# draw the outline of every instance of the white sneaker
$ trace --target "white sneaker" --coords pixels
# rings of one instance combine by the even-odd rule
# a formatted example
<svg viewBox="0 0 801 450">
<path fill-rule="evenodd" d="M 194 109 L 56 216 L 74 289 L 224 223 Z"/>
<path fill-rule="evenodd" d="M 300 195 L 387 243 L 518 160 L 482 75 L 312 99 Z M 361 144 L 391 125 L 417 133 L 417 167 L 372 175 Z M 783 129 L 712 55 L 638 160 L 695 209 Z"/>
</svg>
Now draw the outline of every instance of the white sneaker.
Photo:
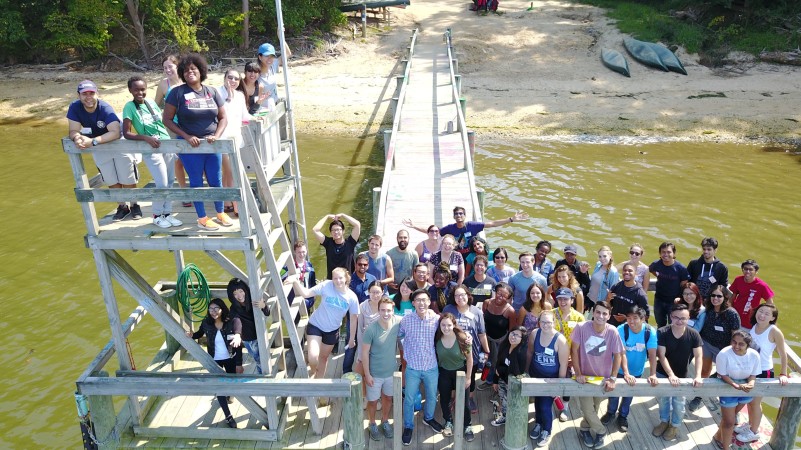
<svg viewBox="0 0 801 450">
<path fill-rule="evenodd" d="M 153 218 L 153 224 L 161 228 L 165 229 L 171 227 L 171 223 L 167 220 L 165 216 L 161 215 L 162 216 L 157 216 Z"/>
<path fill-rule="evenodd" d="M 753 442 L 759 440 L 759 436 L 756 432 L 755 434 L 750 428 L 744 433 L 740 433 L 736 435 L 737 440 L 742 441 L 740 442 L 748 443 Z"/>
<path fill-rule="evenodd" d="M 540 447 L 547 447 L 549 443 L 550 439 L 550 433 L 547 431 L 543 430 L 540 435 L 539 439 L 537 442 L 537 446 Z"/>
<path fill-rule="evenodd" d="M 170 226 L 175 227 L 183 225 L 183 222 L 179 220 L 175 217 L 172 215 L 165 215 L 164 218 L 169 222 Z"/>
<path fill-rule="evenodd" d="M 734 427 L 733 432 L 735 434 L 743 434 L 749 431 L 750 431 L 750 425 L 747 421 L 746 423 L 741 424 Z"/>
</svg>

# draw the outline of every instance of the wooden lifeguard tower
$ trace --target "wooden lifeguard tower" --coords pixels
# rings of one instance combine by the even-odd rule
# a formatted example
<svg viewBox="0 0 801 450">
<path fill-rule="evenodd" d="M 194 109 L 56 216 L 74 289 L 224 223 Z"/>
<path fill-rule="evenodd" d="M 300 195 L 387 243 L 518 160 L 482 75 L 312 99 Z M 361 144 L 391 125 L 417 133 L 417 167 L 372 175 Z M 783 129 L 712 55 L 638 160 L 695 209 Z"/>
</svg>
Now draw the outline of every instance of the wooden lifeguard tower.
<svg viewBox="0 0 801 450">
<path fill-rule="evenodd" d="M 78 379 L 76 396 L 86 447 L 116 448 L 137 437 L 175 439 L 221 439 L 278 441 L 287 415 L 290 394 L 310 392 L 283 384 L 287 396 L 267 395 L 270 386 L 296 378 L 309 378 L 301 341 L 309 317 L 303 298 L 287 299 L 292 286 L 283 285 L 280 271 L 295 275 L 291 243 L 306 236 L 300 172 L 285 58 L 284 54 L 285 96 L 274 111 L 243 129 L 245 148 L 237 149 L 231 139 L 192 148 L 183 140 L 164 141 L 157 150 L 143 142 L 121 140 L 81 151 L 67 138 L 61 144 L 70 161 L 75 182 L 75 192 L 88 231 L 84 239 L 94 258 L 110 326 L 111 339 Z M 256 324 L 263 376 L 228 376 L 199 344 L 184 334 L 192 328 L 187 311 L 181 311 L 175 298 L 176 282 L 150 281 L 123 255 L 121 251 L 172 251 L 179 274 L 186 266 L 185 251 L 205 252 L 217 271 L 221 268 L 229 277 L 209 283 L 213 297 L 226 298 L 225 286 L 231 276 L 247 280 L 252 299 L 263 298 L 270 309 L 269 318 L 256 308 Z M 229 156 L 235 186 L 226 188 L 171 188 L 105 189 L 85 168 L 82 156 L 87 153 L 219 153 Z M 233 226 L 210 232 L 197 229 L 193 208 L 175 209 L 185 225 L 161 230 L 149 220 L 151 200 L 170 199 L 178 206 L 183 201 L 237 201 L 240 215 Z M 166 331 L 166 341 L 146 370 L 133 370 L 125 340 L 147 313 Z M 235 397 L 247 423 L 240 422 L 239 429 L 219 428 L 213 414 L 194 419 L 185 398 L 224 394 Z M 113 223 L 108 215 L 98 214 L 95 202 L 111 202 L 137 200 L 144 209 L 144 218 Z M 114 281 L 140 304 L 125 321 L 121 318 L 114 286 Z M 322 431 L 314 398 L 306 398 L 313 430 Z M 116 352 L 120 370 L 112 378 L 102 369 Z M 128 397 L 123 407 L 117 412 L 111 396 Z M 188 417 L 191 427 L 172 419 Z M 217 409 L 206 405 L 205 411 Z"/>
</svg>

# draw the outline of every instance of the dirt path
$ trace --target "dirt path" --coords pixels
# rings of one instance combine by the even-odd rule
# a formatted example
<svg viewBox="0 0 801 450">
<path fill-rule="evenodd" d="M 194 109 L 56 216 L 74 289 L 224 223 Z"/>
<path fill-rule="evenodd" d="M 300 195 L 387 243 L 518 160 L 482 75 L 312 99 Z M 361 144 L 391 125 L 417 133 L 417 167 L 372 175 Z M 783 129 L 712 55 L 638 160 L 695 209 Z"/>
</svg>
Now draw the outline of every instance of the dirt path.
<svg viewBox="0 0 801 450">
<path fill-rule="evenodd" d="M 501 0 L 500 15 L 481 16 L 467 10 L 470 3 L 448 0 L 414 0 L 407 9 L 392 9 L 392 30 L 363 39 L 345 36 L 338 46 L 339 57 L 302 59 L 291 62 L 292 96 L 299 133 L 346 135 L 374 134 L 391 122 L 386 110 L 395 84 L 393 76 L 412 29 L 418 26 L 425 37 L 438 38 L 446 28 L 452 28 L 468 109 L 467 122 L 480 136 L 521 137 L 554 135 L 658 136 L 679 138 L 734 141 L 767 138 L 792 141 L 799 137 L 801 90 L 801 68 L 756 63 L 744 57 L 737 65 L 713 70 L 697 64 L 697 55 L 688 55 L 680 49 L 678 53 L 690 76 L 662 72 L 644 67 L 629 58 L 632 78 L 624 77 L 603 67 L 599 60 L 602 47 L 622 50 L 622 35 L 600 9 L 565 2 L 535 1 L 529 12 L 530 0 Z M 0 85 L 1 121 L 29 118 L 63 118 L 68 102 L 75 98 L 75 85 L 83 78 L 92 78 L 102 87 L 102 96 L 119 111 L 129 98 L 125 83 L 130 73 L 87 73 L 15 67 L 4 71 Z M 220 71 L 210 76 L 210 85 L 220 85 L 222 76 Z M 159 75 L 150 74 L 152 93 Z"/>
</svg>

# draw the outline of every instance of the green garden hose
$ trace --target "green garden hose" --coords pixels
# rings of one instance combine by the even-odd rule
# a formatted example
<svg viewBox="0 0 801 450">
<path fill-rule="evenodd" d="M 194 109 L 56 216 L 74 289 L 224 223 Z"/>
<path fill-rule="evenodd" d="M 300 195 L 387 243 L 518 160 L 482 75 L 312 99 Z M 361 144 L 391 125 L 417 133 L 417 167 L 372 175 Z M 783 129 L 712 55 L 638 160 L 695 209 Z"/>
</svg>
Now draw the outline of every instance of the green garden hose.
<svg viewBox="0 0 801 450">
<path fill-rule="evenodd" d="M 190 317 L 193 322 L 200 322 L 206 317 L 207 311 L 211 296 L 207 281 L 198 267 L 191 263 L 186 265 L 179 277 L 177 283 L 177 297 L 185 313 Z"/>
</svg>

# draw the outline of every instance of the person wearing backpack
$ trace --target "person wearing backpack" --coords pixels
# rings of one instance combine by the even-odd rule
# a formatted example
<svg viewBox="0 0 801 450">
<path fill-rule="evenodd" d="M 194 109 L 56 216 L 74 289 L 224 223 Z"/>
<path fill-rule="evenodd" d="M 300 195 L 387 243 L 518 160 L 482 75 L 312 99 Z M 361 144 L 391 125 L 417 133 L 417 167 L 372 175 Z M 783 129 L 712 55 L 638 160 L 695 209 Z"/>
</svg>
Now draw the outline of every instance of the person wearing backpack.
<svg viewBox="0 0 801 450">
<path fill-rule="evenodd" d="M 631 386 L 635 385 L 636 379 L 641 377 L 644 371 L 646 359 L 649 363 L 650 373 L 648 378 L 651 383 L 656 382 L 657 351 L 657 332 L 646 322 L 647 318 L 646 311 L 638 306 L 634 306 L 626 315 L 626 322 L 618 327 L 618 331 L 622 339 L 625 351 L 617 377 L 622 378 Z M 610 397 L 608 400 L 607 411 L 601 419 L 603 425 L 608 425 L 614 418 L 618 411 L 617 426 L 619 431 L 625 433 L 628 429 L 627 415 L 628 416 L 633 397 L 623 397 L 622 401 L 617 397 Z"/>
</svg>

